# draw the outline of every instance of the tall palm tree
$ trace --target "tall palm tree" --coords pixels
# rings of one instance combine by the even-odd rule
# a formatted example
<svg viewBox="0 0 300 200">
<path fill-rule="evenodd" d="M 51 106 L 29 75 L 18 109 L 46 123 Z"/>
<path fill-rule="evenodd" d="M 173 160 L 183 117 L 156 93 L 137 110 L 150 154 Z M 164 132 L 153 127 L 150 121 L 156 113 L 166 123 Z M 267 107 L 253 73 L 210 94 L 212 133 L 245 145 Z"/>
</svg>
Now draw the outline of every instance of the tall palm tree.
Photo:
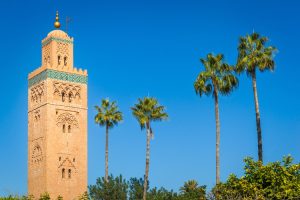
<svg viewBox="0 0 300 200">
<path fill-rule="evenodd" d="M 234 76 L 233 71 L 233 67 L 223 62 L 223 55 L 219 54 L 215 56 L 211 53 L 207 55 L 206 59 L 200 59 L 201 63 L 205 66 L 205 70 L 200 73 L 197 78 L 194 84 L 194 88 L 197 94 L 201 96 L 204 94 L 209 95 L 212 93 L 215 101 L 215 107 L 216 129 L 216 183 L 218 184 L 220 181 L 220 160 L 219 155 L 220 135 L 220 131 L 219 108 L 219 104 L 218 99 L 219 93 L 223 95 L 228 95 L 238 84 L 238 79 Z"/>
<path fill-rule="evenodd" d="M 109 133 L 109 129 L 113 128 L 114 126 L 118 125 L 119 122 L 122 121 L 123 117 L 122 113 L 119 110 L 116 102 L 115 101 L 111 102 L 107 99 L 103 99 L 99 108 L 99 106 L 95 106 L 96 109 L 98 113 L 96 114 L 95 118 L 95 122 L 101 126 L 105 126 L 106 128 L 106 137 L 105 156 L 105 181 L 108 182 L 108 153 Z"/>
<path fill-rule="evenodd" d="M 141 129 L 145 129 L 146 128 L 147 137 L 146 144 L 146 163 L 145 172 L 144 183 L 143 196 L 143 200 L 146 200 L 146 196 L 147 192 L 148 184 L 149 164 L 150 160 L 150 140 L 153 136 L 153 134 L 151 126 L 151 122 L 154 121 L 160 121 L 168 118 L 168 114 L 165 111 L 165 107 L 159 104 L 157 100 L 155 98 L 149 97 L 145 97 L 142 99 L 138 98 L 138 103 L 134 105 L 135 106 L 130 109 L 132 109 L 132 113 L 139 123 L 141 127 Z"/>
<path fill-rule="evenodd" d="M 250 35 L 246 35 L 245 37 L 240 37 L 238 48 L 238 57 L 236 69 L 237 73 L 241 73 L 245 71 L 248 76 L 252 79 L 252 83 L 254 96 L 256 117 L 257 134 L 258 142 L 258 155 L 259 161 L 263 162 L 263 156 L 262 137 L 261 124 L 258 99 L 256 79 L 256 69 L 262 72 L 268 70 L 273 71 L 275 66 L 274 60 L 273 59 L 276 48 L 272 46 L 265 46 L 269 38 L 260 36 L 259 34 L 254 32 Z"/>
</svg>

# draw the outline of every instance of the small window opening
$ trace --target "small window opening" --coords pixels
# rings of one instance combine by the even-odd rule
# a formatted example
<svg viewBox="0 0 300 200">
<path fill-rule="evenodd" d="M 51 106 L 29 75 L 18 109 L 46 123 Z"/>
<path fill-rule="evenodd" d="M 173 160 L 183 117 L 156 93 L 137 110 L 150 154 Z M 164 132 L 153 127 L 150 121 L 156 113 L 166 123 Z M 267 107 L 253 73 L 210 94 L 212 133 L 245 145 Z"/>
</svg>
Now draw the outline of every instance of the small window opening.
<svg viewBox="0 0 300 200">
<path fill-rule="evenodd" d="M 64 57 L 64 66 L 68 65 L 67 64 L 67 57 Z"/>
<path fill-rule="evenodd" d="M 58 55 L 58 65 L 60 65 L 61 61 L 61 56 Z"/>
<path fill-rule="evenodd" d="M 65 178 L 65 169 L 63 167 L 62 172 L 62 178 Z"/>
<path fill-rule="evenodd" d="M 71 178 L 71 169 L 69 169 L 68 172 L 68 178 Z"/>
<path fill-rule="evenodd" d="M 69 101 L 71 104 L 72 100 L 72 93 L 69 93 Z"/>
<path fill-rule="evenodd" d="M 68 125 L 68 133 L 71 133 L 71 125 Z"/>
<path fill-rule="evenodd" d="M 59 157 L 59 161 L 61 161 L 61 157 Z"/>
<path fill-rule="evenodd" d="M 73 162 L 75 162 L 75 158 L 73 158 Z"/>
<path fill-rule="evenodd" d="M 65 133 L 65 128 L 66 130 L 65 124 L 63 124 L 62 129 L 63 129 L 63 133 Z"/>
<path fill-rule="evenodd" d="M 66 101 L 65 100 L 65 92 L 62 92 L 62 102 Z"/>
</svg>

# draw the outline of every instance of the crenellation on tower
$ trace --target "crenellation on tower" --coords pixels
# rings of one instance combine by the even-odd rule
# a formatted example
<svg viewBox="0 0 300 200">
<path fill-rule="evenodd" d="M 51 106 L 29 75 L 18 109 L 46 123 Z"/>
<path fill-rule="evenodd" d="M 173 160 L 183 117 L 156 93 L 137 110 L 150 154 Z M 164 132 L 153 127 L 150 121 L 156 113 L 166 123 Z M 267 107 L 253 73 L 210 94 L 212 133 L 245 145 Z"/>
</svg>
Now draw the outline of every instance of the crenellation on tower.
<svg viewBox="0 0 300 200">
<path fill-rule="evenodd" d="M 87 74 L 87 70 L 78 69 L 73 66 L 73 38 L 68 36 L 65 32 L 56 29 L 50 32 L 45 39 L 42 40 L 42 65 L 28 75 L 28 193 L 38 197 L 44 192 L 48 192 L 53 199 L 60 195 L 65 199 L 74 199 L 85 192 L 87 188 Z M 57 12 L 55 26 L 60 27 Z"/>
</svg>

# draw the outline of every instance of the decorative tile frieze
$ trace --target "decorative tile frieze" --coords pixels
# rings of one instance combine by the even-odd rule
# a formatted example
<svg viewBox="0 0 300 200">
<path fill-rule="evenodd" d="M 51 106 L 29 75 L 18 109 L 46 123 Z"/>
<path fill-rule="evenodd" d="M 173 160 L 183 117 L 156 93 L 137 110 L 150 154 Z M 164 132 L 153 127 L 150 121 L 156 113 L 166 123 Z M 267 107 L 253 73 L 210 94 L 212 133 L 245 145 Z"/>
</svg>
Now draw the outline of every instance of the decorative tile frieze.
<svg viewBox="0 0 300 200">
<path fill-rule="evenodd" d="M 88 80 L 87 76 L 81 75 L 58 71 L 50 69 L 47 69 L 38 74 L 30 79 L 29 79 L 28 83 L 28 87 L 30 87 L 48 78 L 65 81 L 68 81 L 78 83 L 87 84 L 87 80 Z"/>
<path fill-rule="evenodd" d="M 73 41 L 71 40 L 64 39 L 53 37 L 51 37 L 49 38 L 43 42 L 42 41 L 42 46 L 44 46 L 48 44 L 52 41 L 61 42 L 66 43 L 73 44 Z"/>
</svg>

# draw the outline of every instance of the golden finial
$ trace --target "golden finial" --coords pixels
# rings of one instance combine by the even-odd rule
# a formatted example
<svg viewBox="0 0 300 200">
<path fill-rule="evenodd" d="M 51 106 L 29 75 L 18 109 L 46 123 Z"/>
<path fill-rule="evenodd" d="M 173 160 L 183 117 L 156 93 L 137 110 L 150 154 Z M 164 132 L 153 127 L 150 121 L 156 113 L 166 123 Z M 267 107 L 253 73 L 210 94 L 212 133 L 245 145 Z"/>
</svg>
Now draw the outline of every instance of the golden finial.
<svg viewBox="0 0 300 200">
<path fill-rule="evenodd" d="M 54 24 L 55 28 L 58 28 L 56 29 L 60 28 L 61 24 L 60 26 L 59 17 L 58 10 L 56 13 L 56 20 Z"/>
</svg>

